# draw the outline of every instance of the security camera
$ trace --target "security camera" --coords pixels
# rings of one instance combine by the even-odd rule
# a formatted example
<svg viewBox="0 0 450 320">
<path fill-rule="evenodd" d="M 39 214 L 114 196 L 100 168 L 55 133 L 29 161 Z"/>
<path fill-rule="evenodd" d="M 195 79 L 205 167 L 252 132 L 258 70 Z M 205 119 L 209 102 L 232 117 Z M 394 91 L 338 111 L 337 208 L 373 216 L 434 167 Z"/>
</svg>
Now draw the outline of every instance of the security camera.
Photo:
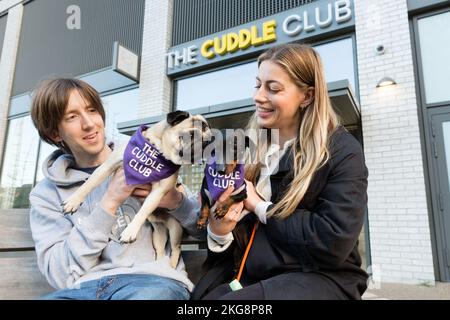
<svg viewBox="0 0 450 320">
<path fill-rule="evenodd" d="M 378 45 L 377 45 L 375 49 L 376 54 L 381 55 L 385 53 L 385 49 L 384 45 L 380 45 L 382 44 Z"/>
</svg>

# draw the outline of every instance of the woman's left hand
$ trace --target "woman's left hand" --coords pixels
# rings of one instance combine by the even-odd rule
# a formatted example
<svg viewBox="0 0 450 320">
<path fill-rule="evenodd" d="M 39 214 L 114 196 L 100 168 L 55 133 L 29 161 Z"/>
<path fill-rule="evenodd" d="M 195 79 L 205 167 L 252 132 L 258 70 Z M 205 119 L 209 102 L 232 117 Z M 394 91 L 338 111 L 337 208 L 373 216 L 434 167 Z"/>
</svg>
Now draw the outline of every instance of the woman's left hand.
<svg viewBox="0 0 450 320">
<path fill-rule="evenodd" d="M 246 183 L 247 197 L 244 201 L 244 204 L 245 208 L 251 212 L 255 212 L 256 205 L 260 202 L 264 201 L 258 194 L 253 183 L 247 180 L 245 180 Z"/>
<path fill-rule="evenodd" d="M 243 202 L 233 203 L 229 208 L 228 211 L 222 218 L 218 219 L 214 217 L 214 214 L 211 214 L 209 218 L 209 227 L 211 231 L 215 234 L 219 236 L 223 236 L 227 234 L 232 231 L 235 227 L 240 218 L 242 212 L 243 206 L 244 208 Z M 218 202 L 225 202 L 230 196 L 234 189 L 233 187 L 229 187 L 219 198 L 215 205 L 211 208 L 210 212 L 213 213 L 216 207 Z"/>
</svg>

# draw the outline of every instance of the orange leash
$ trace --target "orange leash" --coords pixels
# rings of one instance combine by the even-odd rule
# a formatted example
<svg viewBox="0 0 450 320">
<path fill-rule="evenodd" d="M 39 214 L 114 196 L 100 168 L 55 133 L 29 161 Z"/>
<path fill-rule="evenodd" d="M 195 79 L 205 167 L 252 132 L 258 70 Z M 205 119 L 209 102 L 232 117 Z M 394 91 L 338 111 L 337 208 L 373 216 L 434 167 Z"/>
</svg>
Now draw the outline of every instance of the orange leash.
<svg viewBox="0 0 450 320">
<path fill-rule="evenodd" d="M 252 245 L 255 235 L 257 227 L 259 221 L 256 221 L 254 225 L 250 239 L 244 254 L 238 274 L 236 278 L 237 281 L 240 281 L 242 275 L 246 260 L 247 260 L 248 254 Z"/>
</svg>

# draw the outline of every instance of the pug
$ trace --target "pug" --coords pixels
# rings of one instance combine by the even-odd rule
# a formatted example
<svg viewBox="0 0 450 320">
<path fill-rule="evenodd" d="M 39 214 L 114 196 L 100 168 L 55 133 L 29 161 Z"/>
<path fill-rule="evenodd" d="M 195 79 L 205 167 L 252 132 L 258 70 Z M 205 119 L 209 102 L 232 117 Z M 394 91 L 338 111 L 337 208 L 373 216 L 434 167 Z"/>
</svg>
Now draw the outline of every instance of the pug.
<svg viewBox="0 0 450 320">
<path fill-rule="evenodd" d="M 115 147 L 113 151 L 106 161 L 95 170 L 86 182 L 69 197 L 62 205 L 64 214 L 73 214 L 81 204 L 89 192 L 98 186 L 122 165 L 124 170 L 127 183 L 133 185 L 150 183 L 152 187 L 141 208 L 130 223 L 121 234 L 120 239 L 121 243 L 130 243 L 136 240 L 139 231 L 146 219 L 154 226 L 153 238 L 157 259 L 164 257 L 168 229 L 171 247 L 170 263 L 173 268 L 177 266 L 181 252 L 181 246 L 182 228 L 178 221 L 169 215 L 159 216 L 152 214 L 165 194 L 177 184 L 180 165 L 192 164 L 196 156 L 201 159 L 201 152 L 211 137 L 211 131 L 207 122 L 202 115 L 192 115 L 184 111 L 176 111 L 168 114 L 166 118 L 149 128 L 141 126 L 128 142 Z"/>
</svg>

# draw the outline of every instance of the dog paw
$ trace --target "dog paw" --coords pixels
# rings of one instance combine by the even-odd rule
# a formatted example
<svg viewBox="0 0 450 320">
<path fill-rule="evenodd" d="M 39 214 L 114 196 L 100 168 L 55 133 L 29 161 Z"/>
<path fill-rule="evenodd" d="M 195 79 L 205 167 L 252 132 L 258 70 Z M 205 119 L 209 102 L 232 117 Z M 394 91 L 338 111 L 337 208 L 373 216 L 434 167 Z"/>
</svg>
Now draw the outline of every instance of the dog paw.
<svg viewBox="0 0 450 320">
<path fill-rule="evenodd" d="M 206 228 L 206 222 L 207 220 L 205 219 L 201 219 L 203 220 L 198 220 L 197 223 L 197 228 L 198 230 L 202 230 Z"/>
<path fill-rule="evenodd" d="M 176 269 L 177 266 L 179 261 L 180 254 L 181 252 L 175 250 L 175 251 L 173 250 L 170 257 L 170 264 L 172 268 Z"/>
<path fill-rule="evenodd" d="M 82 203 L 82 201 L 76 198 L 68 197 L 70 198 L 63 202 L 61 204 L 63 214 L 72 214 L 76 212 L 81 205 Z"/>
<path fill-rule="evenodd" d="M 214 212 L 214 216 L 216 219 L 220 219 L 224 217 L 227 213 L 229 209 L 229 206 L 225 203 L 218 203 Z"/>
<path fill-rule="evenodd" d="M 156 260 L 158 260 L 164 257 L 166 253 L 165 254 L 165 250 L 156 250 Z"/>
<path fill-rule="evenodd" d="M 122 243 L 131 243 L 135 241 L 136 241 L 139 230 L 139 228 L 136 228 L 132 225 L 130 225 L 125 228 L 125 229 L 121 234 L 119 241 Z"/>
</svg>

